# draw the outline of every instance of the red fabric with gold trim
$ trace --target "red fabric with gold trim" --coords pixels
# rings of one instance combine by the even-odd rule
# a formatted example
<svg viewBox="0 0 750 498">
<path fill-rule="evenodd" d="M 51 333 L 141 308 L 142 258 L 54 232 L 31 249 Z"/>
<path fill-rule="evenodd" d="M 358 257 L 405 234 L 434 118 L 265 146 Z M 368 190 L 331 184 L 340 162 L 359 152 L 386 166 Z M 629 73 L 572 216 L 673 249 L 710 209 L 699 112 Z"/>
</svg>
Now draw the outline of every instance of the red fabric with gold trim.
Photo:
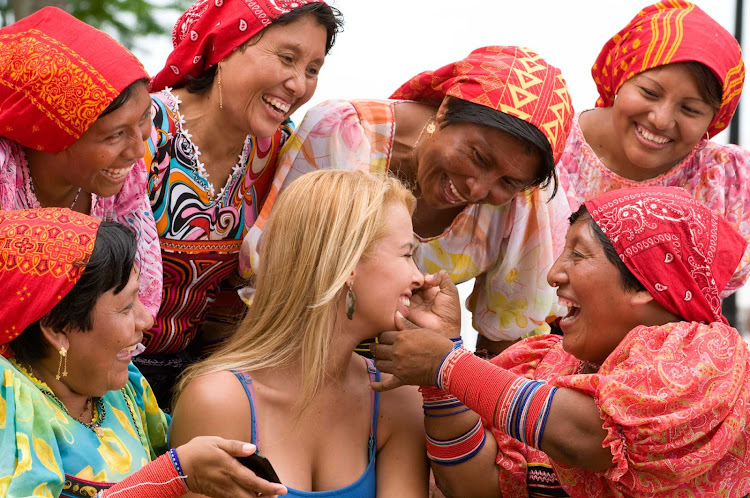
<svg viewBox="0 0 750 498">
<path fill-rule="evenodd" d="M 125 88 L 136 80 L 149 77 L 140 62 L 125 48 L 108 35 L 82 22 L 58 8 L 48 7 L 0 30 L 0 135 L 17 142 L 26 147 L 46 152 L 59 152 L 74 143 Z"/>
<path fill-rule="evenodd" d="M 708 136 L 714 136 L 728 126 L 739 102 L 744 82 L 745 70 L 740 47 L 736 40 L 730 33 L 693 3 L 677 0 L 655 3 L 645 8 L 623 29 L 605 44 L 592 68 L 592 74 L 600 96 L 596 103 L 597 107 L 609 107 L 613 105 L 615 96 L 624 82 L 636 75 L 647 70 L 671 63 L 694 61 L 702 63 L 710 69 L 722 84 L 722 100 L 720 108 L 708 128 Z"/>
<path fill-rule="evenodd" d="M 319 2 L 323 0 L 198 0 L 178 19 L 173 29 L 172 38 L 174 49 L 170 54 L 163 69 L 151 81 L 151 91 L 159 91 L 167 87 L 183 87 L 189 77 L 197 77 L 229 55 L 234 50 L 257 34 L 282 15 L 306 4 Z"/>
<path fill-rule="evenodd" d="M 411 100 L 439 105 L 445 96 L 452 96 L 491 108 L 521 119 L 533 125 L 543 133 L 551 145 L 555 163 L 562 152 L 572 123 L 573 109 L 565 81 L 559 69 L 547 63 L 537 54 L 526 48 L 510 46 L 488 46 L 474 50 L 464 59 L 447 65 L 434 71 L 426 71 L 415 76 L 396 90 L 390 98 L 395 99 Z"/>
<path fill-rule="evenodd" d="M 721 216 L 694 200 L 687 190 L 675 187 L 645 187 L 611 191 L 586 202 L 586 207 L 594 220 L 611 242 L 624 263 L 655 299 L 669 311 L 688 321 L 728 323 L 721 313 L 720 293 L 739 264 L 747 243 Z"/>
<path fill-rule="evenodd" d="M 47 208 L 30 210 L 0 211 L 0 301 L 3 305 L 0 309 L 0 353 L 7 357 L 12 354 L 7 344 L 23 332 L 26 327 L 42 318 L 71 290 L 80 277 L 93 250 L 100 221 L 83 214 L 64 208 Z"/>
</svg>

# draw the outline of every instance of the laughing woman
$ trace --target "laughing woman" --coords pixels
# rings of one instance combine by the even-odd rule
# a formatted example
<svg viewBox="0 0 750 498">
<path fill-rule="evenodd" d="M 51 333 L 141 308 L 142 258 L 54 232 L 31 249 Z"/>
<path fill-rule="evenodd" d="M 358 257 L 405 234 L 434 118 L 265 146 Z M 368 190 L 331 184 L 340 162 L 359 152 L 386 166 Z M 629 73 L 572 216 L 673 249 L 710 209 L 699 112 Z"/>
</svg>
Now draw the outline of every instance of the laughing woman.
<svg viewBox="0 0 750 498">
<path fill-rule="evenodd" d="M 554 291 L 547 283 L 544 276 L 562 247 L 562 235 L 569 211 L 564 195 L 553 196 L 556 188 L 555 166 L 569 129 L 573 111 L 561 71 L 545 62 L 539 55 L 520 47 L 491 46 L 474 50 L 464 59 L 413 77 L 388 100 L 329 101 L 309 110 L 283 154 L 273 188 L 259 218 L 246 237 L 241 264 L 249 263 L 254 268 L 263 263 L 258 257 L 258 243 L 277 193 L 302 174 L 319 169 L 358 169 L 381 175 L 390 174 L 405 181 L 418 199 L 413 219 L 416 248 L 414 259 L 423 272 L 447 271 L 456 283 L 477 278 L 468 306 L 473 313 L 473 324 L 480 334 L 478 345 L 493 354 L 524 335 L 550 330 L 545 320 L 557 309 Z"/>
<path fill-rule="evenodd" d="M 238 277 L 238 255 L 243 236 L 252 225 L 269 191 L 280 149 L 291 132 L 290 115 L 312 97 L 326 57 L 341 26 L 340 13 L 323 2 L 264 0 L 249 2 L 241 0 L 210 1 L 199 0 L 176 22 L 173 34 L 174 49 L 163 68 L 151 81 L 154 134 L 148 141 L 147 163 L 151 165 L 148 186 L 162 251 L 165 284 L 162 305 L 153 328 L 146 332 L 147 354 L 137 360 L 164 407 L 171 404 L 171 390 L 177 375 L 201 353 L 198 342 L 206 345 L 227 335 L 245 308 L 234 289 L 242 282 Z M 196 351 L 186 349 L 197 336 Z"/>
<path fill-rule="evenodd" d="M 436 304 L 433 314 L 410 313 L 409 319 L 443 332 L 444 337 L 426 329 L 387 333 L 380 344 L 372 346 L 377 366 L 409 384 L 437 386 L 424 389 L 427 448 L 437 480 L 447 496 L 683 497 L 688 496 L 739 498 L 750 492 L 750 419 L 750 351 L 740 335 L 722 316 L 719 296 L 745 251 L 747 243 L 721 216 L 695 201 L 686 190 L 676 188 L 654 187 L 611 191 L 585 203 L 572 217 L 564 251 L 551 268 L 547 278 L 570 311 L 559 323 L 564 335 L 546 335 L 524 339 L 487 363 L 449 341 L 458 325 L 455 314 Z M 434 298 L 456 301 L 455 288 L 447 286 Z"/>
</svg>

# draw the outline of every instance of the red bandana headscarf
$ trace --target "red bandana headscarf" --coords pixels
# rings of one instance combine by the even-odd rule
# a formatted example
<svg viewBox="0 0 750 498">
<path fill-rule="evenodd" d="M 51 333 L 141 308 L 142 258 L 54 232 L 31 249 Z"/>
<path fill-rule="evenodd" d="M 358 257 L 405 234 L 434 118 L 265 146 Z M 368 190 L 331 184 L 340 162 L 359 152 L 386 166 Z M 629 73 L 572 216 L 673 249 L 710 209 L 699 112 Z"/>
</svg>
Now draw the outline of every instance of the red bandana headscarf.
<svg viewBox="0 0 750 498">
<path fill-rule="evenodd" d="M 571 126 L 573 110 L 566 84 L 559 70 L 546 62 L 537 54 L 523 47 L 505 46 L 489 46 L 474 50 L 466 58 L 433 71 L 426 71 L 415 76 L 393 93 L 391 99 L 411 100 L 439 105 L 447 95 L 485 106 L 524 120 L 539 129 L 550 142 L 555 163 L 561 154 Z"/>
<path fill-rule="evenodd" d="M 320 0 L 197 0 L 178 20 L 173 29 L 172 38 L 174 49 L 169 56 L 164 67 L 151 81 L 151 91 L 159 91 L 167 87 L 175 88 L 184 86 L 187 77 L 197 77 L 229 55 L 234 50 L 260 32 L 280 16 L 309 3 L 323 2 Z"/>
<path fill-rule="evenodd" d="M 613 106 L 614 99 L 622 84 L 632 77 L 647 70 L 672 63 L 695 61 L 704 64 L 715 74 L 722 87 L 722 103 L 708 129 L 709 136 L 714 136 L 728 126 L 738 104 L 743 87 L 745 71 L 740 47 L 735 38 L 714 20 L 698 7 L 691 3 L 679 0 L 672 0 L 654 4 L 645 8 L 624 28 L 604 46 L 592 68 L 592 74 L 600 96 L 596 104 L 599 108 Z"/>
<path fill-rule="evenodd" d="M 0 135 L 29 148 L 54 153 L 65 149 L 77 140 L 124 89 L 135 81 L 148 76 L 140 63 L 129 51 L 108 35 L 82 22 L 58 8 L 47 7 L 9 26 L 0 29 Z"/>
<path fill-rule="evenodd" d="M 27 326 L 41 319 L 71 290 L 80 277 L 93 250 L 100 221 L 83 214 L 62 208 L 47 208 L 30 210 L 0 211 L 0 302 L 4 303 L 0 309 L 0 354 L 8 358 L 12 353 L 7 344 L 22 333 Z"/>
<path fill-rule="evenodd" d="M 674 187 L 644 187 L 611 191 L 584 203 L 592 218 L 612 243 L 622 261 L 655 299 L 669 311 L 689 321 L 728 323 L 722 314 L 719 294 L 735 271 L 747 244 L 743 237 L 721 216 L 699 203 L 685 189 Z"/>
</svg>

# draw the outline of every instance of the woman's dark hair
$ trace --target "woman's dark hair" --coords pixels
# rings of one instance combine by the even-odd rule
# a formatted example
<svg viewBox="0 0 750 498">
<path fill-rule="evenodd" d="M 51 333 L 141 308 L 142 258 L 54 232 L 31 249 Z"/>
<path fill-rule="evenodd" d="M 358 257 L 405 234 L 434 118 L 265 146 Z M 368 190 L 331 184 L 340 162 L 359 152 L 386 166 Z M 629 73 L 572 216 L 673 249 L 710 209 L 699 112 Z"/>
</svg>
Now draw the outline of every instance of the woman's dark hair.
<svg viewBox="0 0 750 498">
<path fill-rule="evenodd" d="M 138 85 L 142 85 L 147 88 L 149 82 L 149 78 L 141 78 L 128 85 L 109 105 L 98 117 L 97 119 L 113 112 L 121 107 L 130 99 Z"/>
<path fill-rule="evenodd" d="M 718 109 L 721 105 L 723 91 L 721 83 L 714 73 L 705 65 L 699 62 L 691 61 L 684 64 L 697 83 L 699 93 L 704 101 L 716 109 Z"/>
<path fill-rule="evenodd" d="M 49 346 L 42 335 L 41 326 L 49 327 L 56 330 L 72 330 L 89 331 L 92 327 L 92 313 L 95 305 L 101 295 L 111 290 L 116 294 L 122 291 L 128 283 L 135 261 L 137 245 L 135 235 L 130 229 L 116 222 L 104 221 L 100 225 L 92 254 L 79 280 L 67 295 L 48 313 L 39 321 L 31 324 L 10 344 L 14 352 L 24 361 L 32 361 L 43 357 Z"/>
<path fill-rule="evenodd" d="M 313 16 L 318 23 L 326 29 L 327 35 L 325 52 L 327 56 L 335 43 L 336 35 L 343 30 L 343 16 L 339 10 L 322 2 L 316 2 L 301 6 L 286 13 L 272 21 L 271 25 L 287 25 L 309 15 Z M 212 85 L 217 73 L 217 63 L 195 78 L 188 78 L 184 87 L 188 92 L 200 94 L 207 92 Z M 239 50 L 244 51 L 248 46 L 257 42 L 265 31 L 261 31 L 247 42 L 239 46 Z"/>
<path fill-rule="evenodd" d="M 537 186 L 546 187 L 551 183 L 553 184 L 552 198 L 557 191 L 557 180 L 552 148 L 549 142 L 542 132 L 533 125 L 521 119 L 483 105 L 452 97 L 446 97 L 444 121 L 443 127 L 454 123 L 467 122 L 493 128 L 510 135 L 518 140 L 525 148 L 526 154 L 538 156 L 541 164 L 533 182 L 525 188 Z"/>
<path fill-rule="evenodd" d="M 591 231 L 596 237 L 600 243 L 608 260 L 618 269 L 621 277 L 621 284 L 626 291 L 634 292 L 646 290 L 642 283 L 637 279 L 620 258 L 608 237 L 603 232 L 591 216 L 585 205 L 582 204 L 569 218 L 571 228 L 577 222 L 587 222 Z"/>
</svg>

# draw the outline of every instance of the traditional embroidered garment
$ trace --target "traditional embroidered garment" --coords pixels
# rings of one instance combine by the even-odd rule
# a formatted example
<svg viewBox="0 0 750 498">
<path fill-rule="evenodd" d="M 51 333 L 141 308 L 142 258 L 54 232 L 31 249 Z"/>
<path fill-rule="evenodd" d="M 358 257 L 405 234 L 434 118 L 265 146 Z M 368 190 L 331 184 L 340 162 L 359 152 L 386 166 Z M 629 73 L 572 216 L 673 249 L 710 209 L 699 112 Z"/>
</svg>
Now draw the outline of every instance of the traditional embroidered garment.
<svg viewBox="0 0 750 498">
<path fill-rule="evenodd" d="M 411 100 L 439 105 L 447 95 L 492 108 L 523 120 L 533 125 L 543 133 L 552 147 L 554 160 L 557 161 L 563 149 L 570 127 L 573 110 L 566 84 L 560 70 L 550 65 L 537 54 L 527 48 L 508 46 L 487 46 L 472 51 L 467 58 L 445 66 L 435 71 L 426 71 L 412 78 L 392 94 L 391 99 Z"/>
<path fill-rule="evenodd" d="M 558 465 L 544 454 L 494 430 L 498 445 L 498 465 L 503 496 L 525 496 L 527 462 L 534 462 L 535 467 L 551 464 L 564 490 L 574 497 L 644 496 L 677 497 L 689 490 L 696 496 L 742 497 L 750 491 L 750 418 L 750 357 L 748 346 L 720 313 L 718 294 L 744 251 L 746 242 L 720 217 L 692 199 L 686 191 L 670 188 L 617 190 L 585 203 L 592 217 L 612 243 L 626 266 L 666 309 L 690 320 L 649 327 L 639 326 L 630 331 L 594 374 L 577 374 L 580 362 L 562 349 L 562 337 L 552 335 L 529 338 L 501 353 L 491 362 L 528 378 L 544 380 L 555 386 L 575 389 L 595 398 L 607 434 L 604 443 L 613 453 L 613 467 L 599 473 Z"/>
<path fill-rule="evenodd" d="M 89 26 L 57 8 L 47 7 L 24 19 L 0 30 L 0 59 L 3 63 L 0 75 L 0 135 L 8 138 L 0 138 L 0 208 L 5 211 L 41 207 L 33 191 L 24 147 L 49 152 L 59 152 L 75 142 L 96 120 L 125 87 L 147 75 L 137 59 L 109 36 Z M 162 269 L 158 240 L 145 188 L 147 175 L 145 164 L 139 160 L 128 175 L 120 192 L 113 197 L 101 198 L 92 194 L 90 215 L 100 219 L 117 221 L 129 226 L 136 232 L 138 240 L 138 263 L 141 273 L 140 300 L 154 316 L 161 301 Z"/>
<path fill-rule="evenodd" d="M 575 211 L 585 200 L 594 198 L 606 192 L 624 188 L 643 187 L 682 187 L 688 190 L 698 202 L 718 213 L 737 231 L 750 242 L 750 151 L 735 145 L 723 145 L 709 141 L 704 141 L 677 165 L 667 172 L 655 178 L 639 182 L 630 180 L 616 174 L 603 165 L 583 136 L 576 118 L 562 156 L 558 164 L 559 185 L 566 193 L 571 210 Z M 750 247 L 748 247 L 734 274 L 719 296 L 723 298 L 733 293 L 746 282 L 750 273 Z"/>
<path fill-rule="evenodd" d="M 71 290 L 82 274 L 84 268 L 79 264 L 87 262 L 93 250 L 99 221 L 68 209 L 51 208 L 44 210 L 0 211 L 0 280 L 4 283 L 0 288 L 0 299 L 4 304 L 0 313 L 0 353 L 7 357 L 12 356 L 7 344 L 23 332 L 27 326 L 39 320 L 46 314 Z"/>
<path fill-rule="evenodd" d="M 0 438 L 0 496 L 34 496 L 46 497 L 67 496 L 94 496 L 94 492 L 108 487 L 140 469 L 168 449 L 167 440 L 168 419 L 160 410 L 147 382 L 134 366 L 130 364 L 128 383 L 122 390 L 108 392 L 102 399 L 106 415 L 101 425 L 102 437 L 70 416 L 55 398 L 43 391 L 51 392 L 46 385 L 32 378 L 24 368 L 16 363 L 0 358 L 3 380 L 0 390 L 0 403 L 2 407 Z"/>
<path fill-rule="evenodd" d="M 174 48 L 167 60 L 165 66 L 152 80 L 151 91 L 159 91 L 167 87 L 183 87 L 188 78 L 200 76 L 209 68 L 224 59 L 234 50 L 249 40 L 282 15 L 305 4 L 314 3 L 321 0 L 198 0 L 177 20 L 172 33 L 172 40 Z"/>
<path fill-rule="evenodd" d="M 474 291 L 466 306 L 473 312 L 473 326 L 487 337 L 495 340 L 516 339 L 526 334 L 549 330 L 544 318 L 557 310 L 555 293 L 546 280 L 546 273 L 562 250 L 569 211 L 566 200 L 560 194 L 549 200 L 550 192 L 546 189 L 533 189 L 517 196 L 510 204 L 503 206 L 473 204 L 466 206 L 449 227 L 439 236 L 428 238 L 415 237 L 417 248 L 413 256 L 421 271 L 432 273 L 444 268 L 455 282 L 462 282 L 476 277 Z M 255 225 L 248 232 L 240 261 L 258 266 L 258 242 L 279 191 L 301 175 L 319 169 L 359 169 L 383 175 L 389 169 L 396 125 L 394 110 L 399 101 L 369 100 L 346 101 L 332 100 L 310 109 L 286 147 L 278 167 L 272 190 Z"/>
<path fill-rule="evenodd" d="M 740 47 L 735 38 L 718 23 L 694 4 L 680 0 L 672 0 L 668 2 L 659 2 L 642 9 L 635 18 L 603 47 L 592 69 L 592 74 L 600 96 L 596 106 L 610 108 L 619 89 L 625 81 L 644 71 L 671 63 L 697 61 L 708 67 L 716 76 L 722 87 L 722 99 L 721 106 L 708 128 L 709 137 L 717 134 L 728 126 L 739 102 L 744 80 L 745 71 Z"/>
<path fill-rule="evenodd" d="M 611 242 L 623 262 L 656 300 L 669 311 L 689 321 L 728 323 L 721 313 L 719 290 L 726 285 L 747 245 L 746 241 L 716 213 L 692 199 L 685 189 L 652 187 L 620 190 L 607 193 L 584 203 L 592 218 Z"/>
<path fill-rule="evenodd" d="M 163 91 L 152 95 L 154 127 L 151 138 L 147 142 L 146 160 L 151 166 L 148 182 L 151 203 L 161 244 L 164 272 L 164 288 L 162 305 L 153 328 L 146 333 L 144 340 L 149 355 L 181 352 L 194 338 L 201 324 L 208 320 L 231 323 L 245 308 L 234 289 L 242 281 L 237 277 L 238 255 L 243 236 L 254 222 L 270 187 L 280 148 L 291 133 L 291 122 L 284 123 L 271 138 L 262 139 L 248 135 L 238 161 L 226 183 L 217 193 L 206 174 L 197 148 L 191 141 L 179 108 L 179 100 L 170 91 Z"/>
<path fill-rule="evenodd" d="M 121 390 L 107 392 L 96 411 L 96 420 L 100 421 L 101 437 L 80 422 L 71 417 L 47 385 L 37 380 L 21 364 L 0 358 L 3 378 L 0 387 L 0 482 L 0 496 L 93 496 L 93 492 L 131 474 L 166 450 L 167 420 L 159 408 L 147 382 L 131 364 L 129 368 L 127 385 Z M 9 356 L 7 343 L 18 336 L 29 324 L 38 320 L 47 313 L 73 288 L 93 250 L 100 221 L 68 209 L 50 208 L 0 212 L 0 272 L 3 284 L 3 306 L 0 310 L 0 339 L 4 355 Z"/>
</svg>

